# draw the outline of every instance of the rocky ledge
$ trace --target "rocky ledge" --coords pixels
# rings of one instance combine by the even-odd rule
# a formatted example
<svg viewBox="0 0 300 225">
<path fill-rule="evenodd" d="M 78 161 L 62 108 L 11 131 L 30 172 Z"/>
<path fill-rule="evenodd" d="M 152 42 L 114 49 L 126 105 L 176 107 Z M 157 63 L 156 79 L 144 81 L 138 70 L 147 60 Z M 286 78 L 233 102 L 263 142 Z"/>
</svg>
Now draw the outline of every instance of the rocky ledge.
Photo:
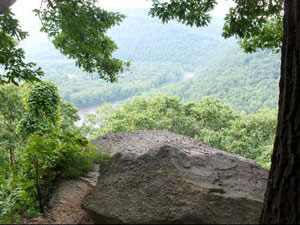
<svg viewBox="0 0 300 225">
<path fill-rule="evenodd" d="M 253 161 L 225 152 L 214 149 L 194 139 L 164 131 L 140 131 L 123 134 L 110 134 L 94 141 L 99 150 L 111 152 L 113 156 L 111 160 L 101 166 L 97 186 L 83 199 L 82 206 L 98 224 L 126 223 L 133 224 L 162 223 L 167 224 L 173 223 L 192 224 L 249 224 L 258 223 L 266 187 L 268 172 Z"/>
</svg>

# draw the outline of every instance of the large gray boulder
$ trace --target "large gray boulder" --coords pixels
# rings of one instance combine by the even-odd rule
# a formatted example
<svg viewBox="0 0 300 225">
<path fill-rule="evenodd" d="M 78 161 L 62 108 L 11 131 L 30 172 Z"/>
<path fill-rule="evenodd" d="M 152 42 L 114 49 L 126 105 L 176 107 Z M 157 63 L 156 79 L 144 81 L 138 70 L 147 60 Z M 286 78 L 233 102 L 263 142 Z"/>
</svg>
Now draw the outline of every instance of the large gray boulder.
<svg viewBox="0 0 300 225">
<path fill-rule="evenodd" d="M 258 223 L 267 181 L 268 172 L 253 161 L 228 153 L 214 149 L 193 139 L 163 131 L 142 131 L 124 134 L 111 134 L 94 142 L 100 149 L 114 153 L 112 159 L 100 168 L 100 175 L 97 185 L 85 198 L 82 203 L 82 207 L 90 214 L 96 223 L 103 224 L 117 223 L 144 224 L 150 223 L 215 224 L 249 224 Z"/>
</svg>

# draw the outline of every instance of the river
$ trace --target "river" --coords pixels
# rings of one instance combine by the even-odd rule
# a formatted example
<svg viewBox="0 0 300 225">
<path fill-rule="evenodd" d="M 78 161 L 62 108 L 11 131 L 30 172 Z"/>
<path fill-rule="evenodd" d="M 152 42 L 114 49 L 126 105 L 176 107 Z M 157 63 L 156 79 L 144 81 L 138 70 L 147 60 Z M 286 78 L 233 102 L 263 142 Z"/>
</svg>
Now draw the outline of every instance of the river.
<svg viewBox="0 0 300 225">
<path fill-rule="evenodd" d="M 83 123 L 86 114 L 91 114 L 96 112 L 96 108 L 100 107 L 105 103 L 100 103 L 102 104 L 98 104 L 91 106 L 80 108 L 78 113 L 81 119 L 77 122 L 76 123 L 77 126 L 81 126 Z M 184 73 L 180 81 L 185 81 L 190 79 L 194 77 L 195 74 L 192 72 L 184 72 Z M 119 105 L 123 102 L 129 99 L 125 99 L 120 101 L 108 102 L 110 103 L 114 106 L 118 106 Z"/>
<path fill-rule="evenodd" d="M 122 102 L 126 101 L 127 100 L 129 99 L 123 99 L 125 100 L 121 100 L 112 102 L 107 102 L 94 105 L 81 108 L 79 108 L 78 115 L 79 115 L 81 119 L 80 120 L 76 122 L 76 126 L 81 126 L 83 124 L 85 117 L 86 114 L 91 114 L 95 113 L 97 108 L 101 107 L 103 104 L 108 103 L 112 104 L 115 108 L 116 107 L 122 104 Z"/>
</svg>

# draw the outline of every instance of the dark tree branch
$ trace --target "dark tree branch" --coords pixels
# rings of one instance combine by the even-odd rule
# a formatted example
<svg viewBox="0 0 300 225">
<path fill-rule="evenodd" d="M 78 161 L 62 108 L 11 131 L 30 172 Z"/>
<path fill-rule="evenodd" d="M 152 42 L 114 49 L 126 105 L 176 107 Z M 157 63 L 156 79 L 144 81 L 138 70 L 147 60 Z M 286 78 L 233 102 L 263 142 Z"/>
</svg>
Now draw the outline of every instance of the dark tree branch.
<svg viewBox="0 0 300 225">
<path fill-rule="evenodd" d="M 17 0 L 0 0 L 0 14 L 2 14 L 6 12 Z"/>
<path fill-rule="evenodd" d="M 46 29 L 44 25 L 43 21 L 41 17 L 40 12 L 36 14 L 38 15 L 38 16 L 41 23 L 44 29 L 45 28 Z M 40 7 L 40 11 L 41 11 L 42 7 L 42 3 L 41 1 Z"/>
<path fill-rule="evenodd" d="M 53 4 L 52 0 L 47 0 L 49 5 L 50 5 L 51 8 L 55 10 L 57 7 Z"/>
</svg>

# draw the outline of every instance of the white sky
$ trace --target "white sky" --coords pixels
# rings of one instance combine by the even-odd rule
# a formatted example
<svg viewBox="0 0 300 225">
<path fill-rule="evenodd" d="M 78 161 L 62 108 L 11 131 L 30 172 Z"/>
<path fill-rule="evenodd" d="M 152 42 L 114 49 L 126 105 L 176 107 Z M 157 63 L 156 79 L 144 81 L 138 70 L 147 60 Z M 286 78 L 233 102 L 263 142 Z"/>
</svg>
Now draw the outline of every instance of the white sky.
<svg viewBox="0 0 300 225">
<path fill-rule="evenodd" d="M 112 10 L 114 9 L 135 8 L 149 8 L 151 5 L 152 0 L 98 0 L 100 6 L 106 9 Z M 41 0 L 18 0 L 12 8 L 15 13 L 16 13 L 18 17 L 22 15 L 24 11 L 29 11 L 35 8 L 38 8 Z M 232 0 L 218 0 L 219 4 L 218 5 L 213 12 L 213 15 L 223 17 L 228 11 L 229 7 L 233 5 Z"/>
<path fill-rule="evenodd" d="M 27 31 L 31 34 L 35 34 L 37 36 L 42 36 L 46 37 L 46 35 L 40 32 L 40 27 L 41 25 L 39 20 L 34 18 L 34 13 L 31 11 L 34 9 L 39 8 L 41 0 L 17 0 L 17 2 L 12 6 L 12 10 L 16 15 L 19 20 L 23 30 Z M 98 0 L 99 6 L 111 11 L 119 9 L 132 8 L 147 8 L 151 7 L 151 0 Z M 212 13 L 213 16 L 218 17 L 224 17 L 230 7 L 233 5 L 232 0 L 218 0 L 219 4 L 216 7 Z"/>
</svg>

